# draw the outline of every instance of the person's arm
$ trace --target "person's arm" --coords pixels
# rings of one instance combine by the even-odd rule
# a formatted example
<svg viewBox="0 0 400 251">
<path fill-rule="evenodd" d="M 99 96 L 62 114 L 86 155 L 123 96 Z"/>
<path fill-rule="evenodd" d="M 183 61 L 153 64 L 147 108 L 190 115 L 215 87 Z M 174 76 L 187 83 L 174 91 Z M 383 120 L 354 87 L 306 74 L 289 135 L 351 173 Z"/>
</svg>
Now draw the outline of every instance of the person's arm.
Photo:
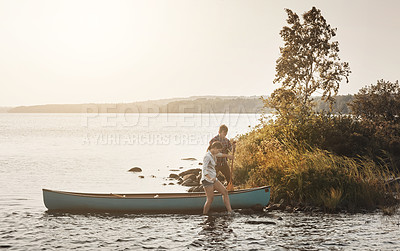
<svg viewBox="0 0 400 251">
<path fill-rule="evenodd" d="M 220 157 L 224 158 L 225 157 L 231 160 L 235 159 L 234 158 L 234 156 L 232 155 L 220 153 L 219 152 L 216 156 L 216 157 Z"/>
</svg>

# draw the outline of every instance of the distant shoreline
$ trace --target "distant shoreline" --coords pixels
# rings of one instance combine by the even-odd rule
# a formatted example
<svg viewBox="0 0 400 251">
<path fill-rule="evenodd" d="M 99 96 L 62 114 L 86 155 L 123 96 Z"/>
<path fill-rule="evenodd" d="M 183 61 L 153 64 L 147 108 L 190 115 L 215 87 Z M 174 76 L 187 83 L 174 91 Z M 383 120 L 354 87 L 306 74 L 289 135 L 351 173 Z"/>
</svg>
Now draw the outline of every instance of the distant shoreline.
<svg viewBox="0 0 400 251">
<path fill-rule="evenodd" d="M 270 108 L 265 108 L 261 96 L 253 96 L 249 97 L 237 96 L 194 96 L 196 97 L 163 99 L 128 103 L 115 103 L 101 104 L 97 103 L 75 104 L 51 104 L 28 106 L 6 107 L 0 107 L 0 113 L 97 113 L 140 113 L 190 113 L 201 114 L 224 113 L 270 113 L 274 110 Z M 343 114 L 350 112 L 346 104 L 352 100 L 352 95 L 337 96 L 337 101 L 334 108 L 334 112 L 339 112 Z M 328 104 L 322 102 L 320 97 L 315 97 L 316 106 L 316 110 L 328 110 Z"/>
<path fill-rule="evenodd" d="M 76 104 L 51 104 L 28 106 L 22 106 L 14 107 L 2 112 L 13 113 L 227 113 L 260 113 L 263 109 L 263 103 L 260 96 L 246 97 L 211 96 L 209 97 L 196 97 L 169 99 L 142 101 L 143 102 L 121 103 L 97 104 L 96 103 Z"/>
</svg>

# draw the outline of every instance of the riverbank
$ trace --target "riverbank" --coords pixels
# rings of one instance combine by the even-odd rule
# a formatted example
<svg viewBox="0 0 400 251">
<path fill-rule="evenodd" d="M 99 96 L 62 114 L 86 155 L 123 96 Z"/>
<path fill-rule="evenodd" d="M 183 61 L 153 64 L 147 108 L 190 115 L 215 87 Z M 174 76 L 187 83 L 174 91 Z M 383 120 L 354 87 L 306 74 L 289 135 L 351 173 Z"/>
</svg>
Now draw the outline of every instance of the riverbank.
<svg viewBox="0 0 400 251">
<path fill-rule="evenodd" d="M 399 184 L 394 182 L 390 187 L 386 181 L 398 176 L 396 171 L 384 162 L 378 163 L 367 156 L 349 157 L 340 155 L 308 144 L 304 141 L 299 141 L 289 137 L 294 130 L 287 130 L 290 128 L 280 127 L 276 122 L 269 122 L 237 138 L 238 142 L 235 157 L 234 179 L 235 184 L 245 187 L 254 187 L 267 184 L 272 186 L 271 193 L 271 209 L 276 209 L 289 211 L 308 211 L 319 210 L 325 212 L 354 212 L 373 211 L 380 208 L 389 212 L 399 204 L 400 193 Z"/>
</svg>

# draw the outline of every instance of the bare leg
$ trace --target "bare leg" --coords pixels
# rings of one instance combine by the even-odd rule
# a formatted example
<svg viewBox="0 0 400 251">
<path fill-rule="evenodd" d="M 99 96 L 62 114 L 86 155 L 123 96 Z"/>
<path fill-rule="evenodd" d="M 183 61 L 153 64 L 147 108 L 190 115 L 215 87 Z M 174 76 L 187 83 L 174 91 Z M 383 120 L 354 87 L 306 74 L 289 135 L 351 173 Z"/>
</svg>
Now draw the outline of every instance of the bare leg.
<svg viewBox="0 0 400 251">
<path fill-rule="evenodd" d="M 207 197 L 207 199 L 204 206 L 203 210 L 203 214 L 207 214 L 209 212 L 214 196 L 214 186 L 206 186 L 208 187 L 204 187 L 205 192 Z"/>
<path fill-rule="evenodd" d="M 221 193 L 223 197 L 223 201 L 228 212 L 231 212 L 232 210 L 228 193 L 227 189 L 223 186 L 221 182 L 217 180 L 214 184 L 214 188 Z"/>
</svg>

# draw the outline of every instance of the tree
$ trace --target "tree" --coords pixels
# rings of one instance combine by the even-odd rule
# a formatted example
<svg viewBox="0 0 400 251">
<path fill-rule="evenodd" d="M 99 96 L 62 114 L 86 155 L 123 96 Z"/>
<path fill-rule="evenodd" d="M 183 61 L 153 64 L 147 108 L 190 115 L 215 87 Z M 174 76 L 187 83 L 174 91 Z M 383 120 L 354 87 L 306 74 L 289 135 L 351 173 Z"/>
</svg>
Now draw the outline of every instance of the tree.
<svg viewBox="0 0 400 251">
<path fill-rule="evenodd" d="M 400 172 L 400 88 L 398 80 L 394 83 L 387 81 L 379 80 L 376 85 L 371 85 L 360 89 L 358 93 L 354 95 L 353 101 L 349 104 L 352 113 L 358 120 L 360 127 L 364 128 L 368 133 L 367 137 L 371 139 L 372 145 L 375 150 L 374 155 L 378 156 L 382 159 L 388 158 L 385 154 L 389 154 L 390 158 L 390 162 L 394 169 Z M 382 154 L 382 150 L 385 152 Z"/>
<path fill-rule="evenodd" d="M 339 85 L 344 77 L 348 83 L 348 77 L 351 72 L 347 62 L 340 62 L 339 54 L 339 44 L 337 41 L 329 42 L 336 34 L 336 29 L 327 24 L 325 18 L 321 15 L 321 11 L 313 7 L 311 10 L 303 14 L 303 22 L 301 22 L 299 16 L 289 9 L 285 9 L 288 15 L 287 21 L 290 26 L 284 26 L 280 33 L 284 41 L 284 46 L 280 48 L 281 55 L 276 62 L 276 75 L 273 83 L 281 83 L 282 87 L 275 90 L 271 96 L 266 102 L 266 106 L 273 107 L 281 114 L 291 106 L 293 107 L 288 110 L 296 110 L 293 106 L 298 106 L 297 111 L 302 113 L 311 111 L 312 105 L 312 100 L 311 95 L 317 91 L 322 91 L 322 100 L 329 101 L 331 105 L 338 92 Z M 293 102 L 293 95 L 297 98 L 296 102 Z M 290 97 L 287 101 L 284 97 Z"/>
<path fill-rule="evenodd" d="M 375 124 L 389 123 L 394 124 L 400 124 L 400 89 L 399 82 L 392 83 L 388 81 L 384 81 L 383 79 L 378 81 L 376 85 L 371 85 L 360 89 L 358 93 L 354 95 L 354 99 L 349 105 L 351 108 L 353 116 L 354 115 L 362 120 L 371 122 Z"/>
</svg>

